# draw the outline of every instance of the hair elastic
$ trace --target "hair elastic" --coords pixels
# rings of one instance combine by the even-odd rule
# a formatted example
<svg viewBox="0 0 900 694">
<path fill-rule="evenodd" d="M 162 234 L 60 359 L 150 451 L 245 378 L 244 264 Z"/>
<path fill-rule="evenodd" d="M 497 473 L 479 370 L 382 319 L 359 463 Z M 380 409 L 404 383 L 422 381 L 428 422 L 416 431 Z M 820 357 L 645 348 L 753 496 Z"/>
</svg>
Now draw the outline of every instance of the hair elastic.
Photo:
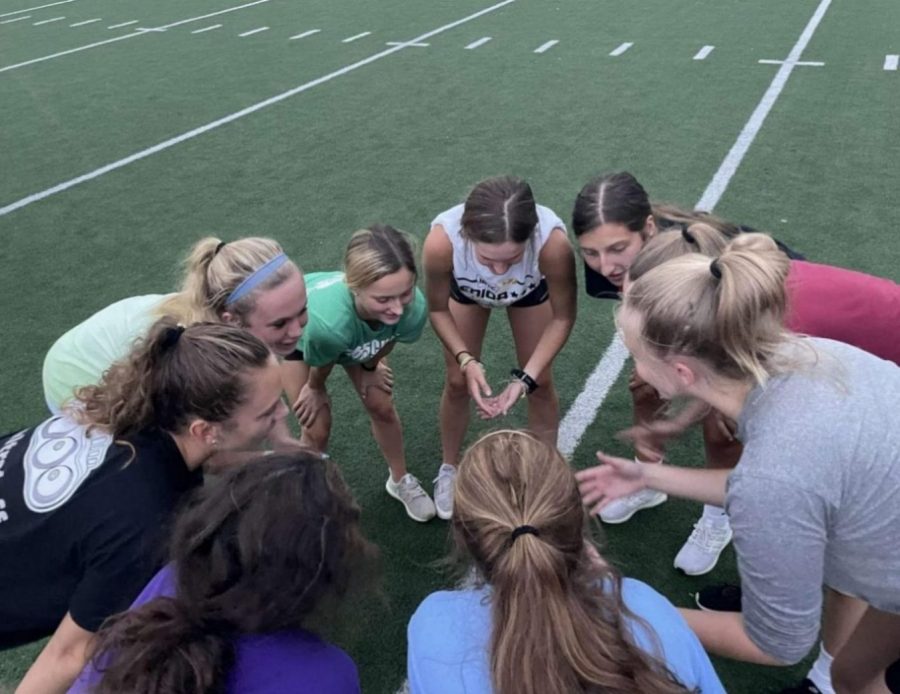
<svg viewBox="0 0 900 694">
<path fill-rule="evenodd" d="M 178 342 L 185 329 L 184 325 L 179 324 L 179 325 L 167 328 L 162 337 L 161 346 L 163 350 L 168 350 L 174 347 Z"/>
<path fill-rule="evenodd" d="M 713 277 L 717 280 L 721 280 L 722 274 L 718 259 L 714 259 L 710 264 L 709 269 Z"/>
<path fill-rule="evenodd" d="M 540 534 L 538 529 L 530 525 L 522 525 L 517 527 L 512 531 L 511 536 L 511 543 L 515 541 L 518 537 L 524 534 L 531 534 L 537 536 L 541 535 Z"/>
<path fill-rule="evenodd" d="M 681 229 L 681 233 L 684 240 L 688 243 L 692 245 L 697 245 L 696 239 L 690 232 L 687 225 L 682 225 Z"/>
<path fill-rule="evenodd" d="M 214 257 L 226 246 L 228 242 L 224 241 L 220 241 L 217 245 L 214 251 L 213 257 Z"/>
<path fill-rule="evenodd" d="M 280 253 L 265 263 L 243 280 L 232 292 L 228 297 L 225 304 L 230 305 L 247 295 L 285 263 L 289 260 L 284 253 Z"/>
</svg>

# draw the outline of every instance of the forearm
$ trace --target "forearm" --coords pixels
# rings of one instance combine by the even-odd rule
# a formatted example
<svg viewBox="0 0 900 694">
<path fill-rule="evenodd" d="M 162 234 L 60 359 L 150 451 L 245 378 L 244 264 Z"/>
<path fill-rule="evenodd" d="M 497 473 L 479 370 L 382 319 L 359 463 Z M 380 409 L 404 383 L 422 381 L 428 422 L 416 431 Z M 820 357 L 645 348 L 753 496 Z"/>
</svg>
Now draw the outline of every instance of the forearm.
<svg viewBox="0 0 900 694">
<path fill-rule="evenodd" d="M 670 495 L 716 506 L 724 506 L 727 480 L 731 470 L 695 469 L 687 469 L 664 464 L 647 464 L 645 474 L 646 486 Z"/>
<path fill-rule="evenodd" d="M 710 410 L 710 406 L 697 398 L 692 398 L 672 418 L 672 423 L 684 431 L 702 420 Z"/>
<path fill-rule="evenodd" d="M 310 389 L 322 391 L 326 390 L 326 382 L 333 366 L 330 365 L 325 367 L 310 367 L 308 378 L 306 384 Z"/>
<path fill-rule="evenodd" d="M 786 664 L 763 652 L 747 635 L 741 613 L 731 612 L 716 612 L 679 608 L 679 610 L 704 647 L 709 653 L 746 662 L 764 665 L 778 666 Z"/>
<path fill-rule="evenodd" d="M 448 352 L 455 355 L 462 351 L 466 351 L 469 349 L 460 335 L 458 329 L 449 309 L 437 310 L 430 311 L 429 316 L 434 331 Z"/>
<path fill-rule="evenodd" d="M 367 370 L 371 371 L 375 369 L 379 363 L 387 357 L 392 351 L 397 343 L 394 340 L 386 345 L 374 356 L 369 360 L 361 364 Z"/>
<path fill-rule="evenodd" d="M 551 365 L 553 360 L 565 344 L 571 332 L 575 321 L 565 318 L 553 318 L 539 340 L 531 356 L 523 369 L 532 378 L 536 379 Z"/>
<path fill-rule="evenodd" d="M 16 694 L 62 694 L 66 692 L 80 673 L 87 662 L 87 647 L 73 649 L 65 652 L 58 652 L 48 644 L 40 654 L 16 689 Z"/>
</svg>

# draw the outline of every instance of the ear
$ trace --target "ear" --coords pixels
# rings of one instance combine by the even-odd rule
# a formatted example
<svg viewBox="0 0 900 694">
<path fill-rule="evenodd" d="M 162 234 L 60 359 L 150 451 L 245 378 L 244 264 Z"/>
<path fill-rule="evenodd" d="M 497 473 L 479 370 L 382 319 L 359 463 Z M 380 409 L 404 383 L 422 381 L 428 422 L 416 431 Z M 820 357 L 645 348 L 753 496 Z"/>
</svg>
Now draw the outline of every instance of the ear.
<svg viewBox="0 0 900 694">
<path fill-rule="evenodd" d="M 646 238 L 651 238 L 657 234 L 658 228 L 654 217 L 652 213 L 647 217 L 644 228 Z"/>
<path fill-rule="evenodd" d="M 188 432 L 192 439 L 206 446 L 211 447 L 215 446 L 218 442 L 220 432 L 219 425 L 200 419 L 194 419 L 188 427 Z"/>
<path fill-rule="evenodd" d="M 236 315 L 226 310 L 219 315 L 220 320 L 224 323 L 230 325 L 237 326 L 239 325 L 239 321 Z"/>
<path fill-rule="evenodd" d="M 673 365 L 679 384 L 685 389 L 689 388 L 695 384 L 697 380 L 697 374 L 690 365 L 682 361 L 675 361 Z"/>
</svg>

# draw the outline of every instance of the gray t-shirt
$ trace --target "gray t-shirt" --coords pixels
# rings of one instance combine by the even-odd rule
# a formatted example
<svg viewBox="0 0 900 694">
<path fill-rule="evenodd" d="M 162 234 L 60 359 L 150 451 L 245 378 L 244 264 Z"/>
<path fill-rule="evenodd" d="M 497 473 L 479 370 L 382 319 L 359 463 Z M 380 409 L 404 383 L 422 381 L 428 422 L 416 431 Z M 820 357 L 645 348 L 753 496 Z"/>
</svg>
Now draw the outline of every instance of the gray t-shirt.
<svg viewBox="0 0 900 694">
<path fill-rule="evenodd" d="M 842 343 L 808 337 L 802 341 L 813 348 L 819 357 L 803 369 L 770 379 L 766 385 L 750 391 L 739 419 L 738 435 L 744 444 L 743 456 L 728 481 L 726 508 L 732 523 L 743 592 L 743 615 L 748 636 L 765 652 L 787 663 L 801 660 L 815 643 L 819 632 L 823 585 L 861 599 L 881 610 L 900 614 L 900 367 Z"/>
</svg>

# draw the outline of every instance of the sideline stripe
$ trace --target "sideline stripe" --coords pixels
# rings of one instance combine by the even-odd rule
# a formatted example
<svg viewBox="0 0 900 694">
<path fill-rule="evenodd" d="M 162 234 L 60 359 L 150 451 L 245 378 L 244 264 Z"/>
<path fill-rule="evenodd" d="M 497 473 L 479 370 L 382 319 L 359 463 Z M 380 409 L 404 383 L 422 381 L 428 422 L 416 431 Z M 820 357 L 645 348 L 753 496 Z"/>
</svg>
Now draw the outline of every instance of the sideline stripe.
<svg viewBox="0 0 900 694">
<path fill-rule="evenodd" d="M 200 16 L 178 21 L 164 26 L 148 29 L 140 29 L 128 34 L 49 55 L 0 68 L 0 73 L 41 62 L 90 49 L 96 47 L 147 34 L 161 31 L 188 23 L 234 11 L 269 1 L 270 0 L 256 0 L 245 4 Z M 107 28 L 113 28 L 136 24 L 138 19 L 113 26 Z"/>
<path fill-rule="evenodd" d="M 700 209 L 711 211 L 716 206 L 769 112 L 780 94 L 787 79 L 830 5 L 832 0 L 821 0 L 820 4 L 797 41 L 785 63 L 778 72 L 734 144 L 710 182 L 696 206 Z M 574 454 L 587 428 L 594 420 L 609 390 L 607 384 L 615 383 L 625 363 L 626 352 L 620 338 L 617 334 L 586 382 L 583 390 L 576 399 L 561 422 L 559 432 L 559 448 L 568 459 Z"/>
<path fill-rule="evenodd" d="M 886 71 L 898 71 L 898 63 L 900 63 L 900 55 L 896 55 L 888 54 L 885 58 L 883 69 Z"/>
<path fill-rule="evenodd" d="M 0 18 L 23 13 L 63 4 L 73 2 L 76 0 L 59 0 L 61 1 L 52 3 L 34 7 L 7 12 L 0 14 Z"/>
<path fill-rule="evenodd" d="M 493 37 L 485 36 L 465 46 L 465 49 L 470 50 L 474 50 L 492 40 Z"/>
<path fill-rule="evenodd" d="M 31 18 L 31 15 L 26 15 L 24 16 L 23 16 L 11 19 L 0 21 L 0 24 L 7 24 L 24 20 Z"/>
<path fill-rule="evenodd" d="M 0 208 L 0 217 L 78 185 L 101 176 L 222 126 L 349 73 L 404 49 L 406 45 L 391 47 L 335 71 L 226 116 L 140 151 L 87 173 L 44 190 L 27 196 Z M 502 1 L 474 13 L 416 37 L 407 43 L 423 42 L 430 38 L 516 2 L 516 0 L 502 0 Z"/>
<path fill-rule="evenodd" d="M 191 31 L 191 34 L 198 34 L 217 29 L 222 27 L 223 25 L 219 24 L 215 24 L 206 27 Z"/>
<path fill-rule="evenodd" d="M 98 22 L 102 21 L 102 18 L 96 18 L 94 19 L 86 20 L 79 22 L 68 25 L 71 27 L 78 27 Z"/>
<path fill-rule="evenodd" d="M 705 60 L 710 54 L 714 49 L 714 45 L 706 45 L 701 48 L 693 58 L 693 60 Z"/>
<path fill-rule="evenodd" d="M 241 33 L 237 36 L 242 37 L 250 36 L 262 32 L 269 30 L 269 27 L 265 26 L 261 27 Z"/>
<path fill-rule="evenodd" d="M 623 54 L 634 45 L 633 42 L 627 42 L 623 43 L 611 52 L 610 51 L 609 56 L 613 57 L 617 57 Z"/>
<path fill-rule="evenodd" d="M 320 33 L 321 29 L 313 29 L 304 32 L 300 34 L 289 37 L 289 40 L 301 39 L 315 34 Z"/>
<path fill-rule="evenodd" d="M 45 24 L 57 22 L 65 19 L 65 16 L 59 16 L 57 17 L 43 20 L 33 23 L 34 26 L 44 25 Z"/>
<path fill-rule="evenodd" d="M 545 52 L 554 46 L 559 43 L 559 40 L 551 40 L 546 42 L 533 51 L 536 54 L 540 54 Z"/>
<path fill-rule="evenodd" d="M 367 36 L 373 32 L 367 31 L 344 39 L 343 38 L 342 43 L 350 43 Z"/>
</svg>

